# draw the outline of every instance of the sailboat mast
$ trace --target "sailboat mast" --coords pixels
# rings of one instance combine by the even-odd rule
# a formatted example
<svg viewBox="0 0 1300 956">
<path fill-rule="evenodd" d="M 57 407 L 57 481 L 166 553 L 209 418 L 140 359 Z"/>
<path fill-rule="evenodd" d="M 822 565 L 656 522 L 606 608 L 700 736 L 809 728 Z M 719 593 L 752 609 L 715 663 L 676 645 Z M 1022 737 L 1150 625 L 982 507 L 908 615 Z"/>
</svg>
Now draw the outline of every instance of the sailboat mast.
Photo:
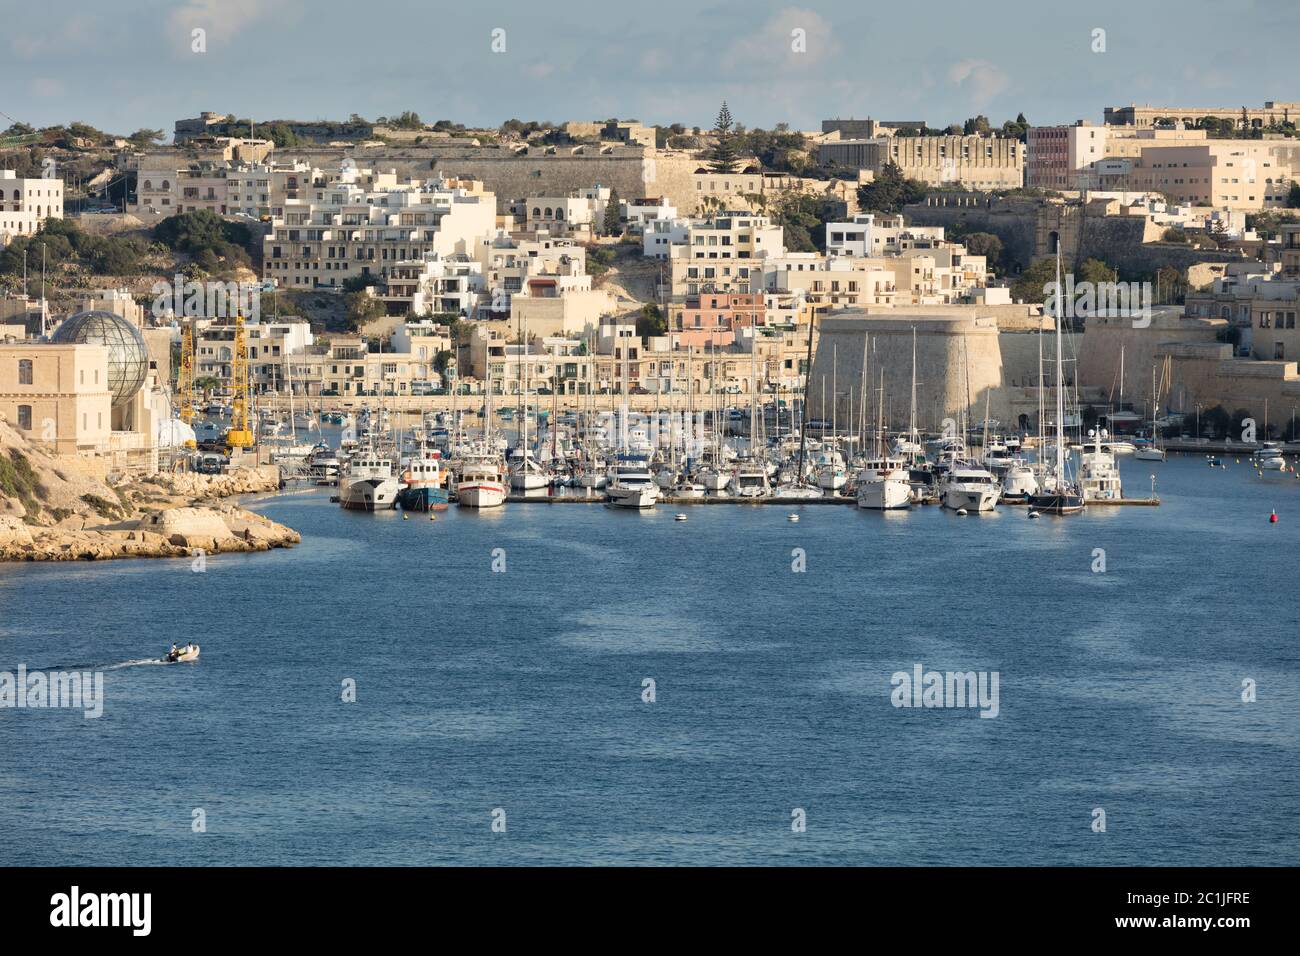
<svg viewBox="0 0 1300 956">
<path fill-rule="evenodd" d="M 1059 493 L 1064 493 L 1065 460 L 1064 455 L 1064 392 L 1062 338 L 1062 298 L 1060 264 L 1060 252 L 1058 243 L 1056 262 L 1056 301 L 1054 310 L 1055 316 L 1056 384 L 1056 476 Z"/>
</svg>

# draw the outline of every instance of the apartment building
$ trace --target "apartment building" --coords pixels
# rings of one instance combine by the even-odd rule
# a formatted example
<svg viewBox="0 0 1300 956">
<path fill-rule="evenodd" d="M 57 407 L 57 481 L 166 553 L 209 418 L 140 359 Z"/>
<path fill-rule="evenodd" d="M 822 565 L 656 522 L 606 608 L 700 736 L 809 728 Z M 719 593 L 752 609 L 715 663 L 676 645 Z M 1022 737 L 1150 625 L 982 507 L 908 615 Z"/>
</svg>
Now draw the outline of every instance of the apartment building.
<svg viewBox="0 0 1300 956">
<path fill-rule="evenodd" d="M 283 219 L 275 219 L 270 233 L 263 240 L 263 276 L 284 288 L 340 287 L 348 278 L 387 276 L 398 264 L 434 255 L 474 254 L 481 242 L 495 233 L 495 197 L 461 181 L 432 180 L 399 182 L 395 174 L 378 174 L 344 166 L 334 178 L 322 185 L 312 184 L 307 198 L 286 205 Z"/>
<path fill-rule="evenodd" d="M 784 253 L 783 228 L 772 224 L 767 217 L 743 212 L 727 212 L 717 216 L 692 223 L 688 230 L 685 244 L 670 247 L 671 281 L 671 294 L 675 297 L 699 294 L 703 292 L 750 292 L 750 277 L 759 259 Z"/>
<path fill-rule="evenodd" d="M 562 196 L 547 195 L 531 196 L 525 199 L 522 206 L 525 231 L 531 233 L 544 232 L 554 236 L 569 237 L 588 241 L 596 235 L 603 222 L 611 194 L 609 187 L 594 187 L 574 191 Z"/>
<path fill-rule="evenodd" d="M 861 214 L 846 222 L 827 223 L 825 234 L 827 255 L 860 256 L 892 255 L 911 248 L 930 246 L 944 241 L 944 228 L 940 226 L 927 227 L 906 225 L 902 216 L 878 216 L 874 214 Z"/>
<path fill-rule="evenodd" d="M 668 328 L 680 343 L 695 345 L 710 343 L 728 343 L 734 340 L 736 329 L 764 325 L 766 312 L 764 298 L 761 292 L 710 293 L 687 297 L 683 302 L 668 305 Z"/>
<path fill-rule="evenodd" d="M 359 335 L 332 338 L 320 361 L 322 394 L 331 397 L 371 397 L 420 395 L 429 394 L 441 388 L 442 378 L 436 369 L 437 351 L 433 351 L 434 345 L 441 345 L 442 341 L 436 333 L 425 334 L 417 331 L 410 338 L 418 345 L 421 338 L 425 339 L 426 354 L 422 357 L 407 351 L 371 351 L 366 340 Z"/>
<path fill-rule="evenodd" d="M 286 389 L 291 378 L 295 380 L 295 391 L 301 391 L 297 386 L 298 370 L 289 368 L 289 358 L 304 355 L 315 342 L 309 322 L 304 319 L 286 318 L 245 323 L 244 327 L 250 374 L 250 386 L 257 392 L 278 392 Z M 195 319 L 195 378 L 211 377 L 223 381 L 231 380 L 234 358 L 235 326 L 229 319 Z"/>
<path fill-rule="evenodd" d="M 1215 279 L 1208 289 L 1187 293 L 1183 313 L 1188 316 L 1225 319 L 1236 331 L 1236 355 L 1268 360 L 1295 361 L 1300 355 L 1300 330 L 1297 326 L 1297 316 L 1300 312 L 1300 275 L 1274 274 L 1262 272 L 1229 274 Z"/>
<path fill-rule="evenodd" d="M 481 263 L 465 254 L 457 254 L 445 257 L 434 253 L 424 258 L 397 262 L 380 279 L 374 295 L 384 302 L 387 313 L 391 315 L 411 314 L 417 316 L 448 314 L 471 320 L 477 316 L 480 299 L 486 290 Z"/>
<path fill-rule="evenodd" d="M 35 234 L 46 218 L 62 219 L 64 212 L 64 182 L 58 178 L 20 178 L 14 170 L 0 170 L 0 246 L 6 245 L 12 238 Z"/>
<path fill-rule="evenodd" d="M 1097 182 L 1103 189 L 1136 191 L 1158 191 L 1176 204 L 1206 206 L 1244 212 L 1285 206 L 1300 163 L 1300 143 L 1262 140 L 1212 140 L 1200 145 L 1153 147 L 1143 148 L 1137 160 L 1097 164 Z"/>
</svg>

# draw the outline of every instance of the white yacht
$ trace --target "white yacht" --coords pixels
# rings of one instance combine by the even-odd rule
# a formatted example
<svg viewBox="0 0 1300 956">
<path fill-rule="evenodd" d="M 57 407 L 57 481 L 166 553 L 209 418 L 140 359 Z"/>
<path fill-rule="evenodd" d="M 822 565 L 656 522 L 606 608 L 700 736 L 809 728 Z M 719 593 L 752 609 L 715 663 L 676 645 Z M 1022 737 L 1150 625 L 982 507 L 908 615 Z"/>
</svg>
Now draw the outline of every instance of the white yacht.
<svg viewBox="0 0 1300 956">
<path fill-rule="evenodd" d="M 459 505 L 472 508 L 489 508 L 501 506 L 505 501 L 507 494 L 507 484 L 498 465 L 492 462 L 484 460 L 466 462 L 462 466 L 456 486 L 457 501 Z"/>
<path fill-rule="evenodd" d="M 732 496 L 746 498 L 758 498 L 770 496 L 771 491 L 766 467 L 758 462 L 750 460 L 736 462 L 727 488 Z"/>
<path fill-rule="evenodd" d="M 1089 431 L 1090 447 L 1086 444 L 1080 453 L 1079 479 L 1084 501 L 1105 500 L 1117 500 L 1123 498 L 1120 474 L 1114 455 L 1109 446 L 1102 443 L 1106 436 L 1104 429 Z"/>
<path fill-rule="evenodd" d="M 874 510 L 892 510 L 909 508 L 911 504 L 911 490 L 908 471 L 905 462 L 900 459 L 885 458 L 866 461 L 856 478 L 856 498 L 858 508 Z"/>
<path fill-rule="evenodd" d="M 1253 454 L 1253 463 L 1261 470 L 1285 470 L 1286 464 L 1282 451 L 1276 442 L 1264 442 L 1260 448 Z"/>
<path fill-rule="evenodd" d="M 1037 493 L 1039 489 L 1037 477 L 1033 469 L 1024 459 L 1014 457 L 1002 477 L 1001 484 L 1001 500 L 1005 502 L 1027 502 L 1031 496 Z"/>
<path fill-rule="evenodd" d="M 392 460 L 372 453 L 367 453 L 356 457 L 350 463 L 347 475 L 340 480 L 339 500 L 342 507 L 351 510 L 375 511 L 393 509 L 396 505 L 400 484 L 395 476 Z"/>
<path fill-rule="evenodd" d="M 958 463 L 948 470 L 940 486 L 940 494 L 943 507 L 971 512 L 985 512 L 994 510 L 1001 493 L 1001 485 L 992 473 L 980 466 L 964 463 Z"/>
<path fill-rule="evenodd" d="M 641 509 L 653 507 L 659 498 L 660 490 L 653 477 L 644 458 L 628 456 L 620 458 L 610 470 L 609 478 L 605 489 L 608 500 L 617 507 Z"/>
</svg>

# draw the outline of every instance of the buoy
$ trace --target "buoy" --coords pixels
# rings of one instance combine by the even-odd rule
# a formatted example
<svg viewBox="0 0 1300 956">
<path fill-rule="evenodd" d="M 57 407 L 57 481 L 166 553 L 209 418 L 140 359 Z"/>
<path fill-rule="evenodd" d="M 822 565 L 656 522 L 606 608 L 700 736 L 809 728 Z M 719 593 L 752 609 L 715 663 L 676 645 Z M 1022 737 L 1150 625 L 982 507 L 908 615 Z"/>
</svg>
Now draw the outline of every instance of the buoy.
<svg viewBox="0 0 1300 956">
<path fill-rule="evenodd" d="M 1269 519 L 1270 523 L 1277 523 L 1278 519 L 1275 510 L 1271 510 L 1270 517 Z"/>
<path fill-rule="evenodd" d="M 967 509 L 961 508 L 956 511 L 957 516 L 966 516 L 968 513 Z"/>
<path fill-rule="evenodd" d="M 793 522 L 799 522 L 799 515 L 793 513 L 788 515 L 788 521 Z"/>
<path fill-rule="evenodd" d="M 1036 511 L 1032 510 L 1028 512 L 1028 518 L 1035 519 L 1040 517 L 1040 514 Z"/>
<path fill-rule="evenodd" d="M 403 520 L 408 520 L 409 516 L 404 510 L 402 516 Z"/>
<path fill-rule="evenodd" d="M 674 520 L 677 521 L 686 521 L 688 517 L 684 514 L 678 513 L 680 514 L 676 514 Z"/>
<path fill-rule="evenodd" d="M 430 515 L 430 521 L 436 521 L 436 515 L 432 513 Z"/>
</svg>

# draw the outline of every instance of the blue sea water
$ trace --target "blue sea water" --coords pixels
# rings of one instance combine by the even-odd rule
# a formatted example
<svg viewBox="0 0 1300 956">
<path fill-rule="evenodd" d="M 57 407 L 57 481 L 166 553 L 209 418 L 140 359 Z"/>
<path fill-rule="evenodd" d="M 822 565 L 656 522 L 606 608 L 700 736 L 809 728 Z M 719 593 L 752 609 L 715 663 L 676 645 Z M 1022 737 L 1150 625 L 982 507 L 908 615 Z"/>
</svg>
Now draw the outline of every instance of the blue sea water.
<svg viewBox="0 0 1300 956">
<path fill-rule="evenodd" d="M 436 519 L 342 512 L 324 490 L 270 497 L 255 506 L 304 535 L 295 550 L 212 557 L 201 574 L 187 560 L 0 566 L 0 671 L 105 668 L 105 705 L 99 720 L 66 710 L 0 710 L 0 864 L 1295 864 L 1300 803 L 1300 611 L 1294 571 L 1300 536 L 1300 481 L 1289 475 L 1258 479 L 1244 463 L 1215 471 L 1192 455 L 1162 464 L 1121 461 L 1130 495 L 1145 494 L 1158 473 L 1161 508 L 1094 508 L 1079 517 L 1028 520 L 1023 508 L 964 518 L 931 506 L 902 514 L 863 513 L 847 507 L 660 506 L 653 514 L 620 513 L 598 505 L 510 504 L 495 514 L 450 510 Z M 999 672 L 999 716 L 981 720 L 978 710 L 894 708 L 890 675 L 924 669 Z M 192 638 L 204 647 L 198 664 L 122 666 Z M 1257 701 L 1242 702 L 1243 680 L 1256 682 Z M 1093 833 L 1094 809 L 1105 810 L 1106 832 Z M 806 814 L 806 833 L 791 830 L 794 810 Z M 655 680 L 655 702 L 642 701 L 644 679 Z M 505 833 L 492 831 L 496 809 L 504 811 Z M 357 701 L 340 699 L 350 677 Z M 801 548 L 807 570 L 791 570 Z"/>
</svg>

